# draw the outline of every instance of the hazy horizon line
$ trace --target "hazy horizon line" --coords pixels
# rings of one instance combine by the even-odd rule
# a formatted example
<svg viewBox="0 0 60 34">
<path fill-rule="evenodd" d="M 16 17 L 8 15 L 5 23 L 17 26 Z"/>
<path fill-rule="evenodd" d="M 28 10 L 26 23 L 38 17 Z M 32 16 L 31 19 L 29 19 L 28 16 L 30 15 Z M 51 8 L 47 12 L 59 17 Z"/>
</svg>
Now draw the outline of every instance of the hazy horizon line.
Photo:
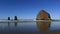
<svg viewBox="0 0 60 34">
<path fill-rule="evenodd" d="M 16 19 L 19 20 L 37 20 L 35 19 Z M 60 20 L 60 19 L 50 19 L 53 20 Z M 7 20 L 9 19 L 0 19 L 1 20 Z M 14 20 L 15 19 L 11 19 L 9 20 Z"/>
</svg>

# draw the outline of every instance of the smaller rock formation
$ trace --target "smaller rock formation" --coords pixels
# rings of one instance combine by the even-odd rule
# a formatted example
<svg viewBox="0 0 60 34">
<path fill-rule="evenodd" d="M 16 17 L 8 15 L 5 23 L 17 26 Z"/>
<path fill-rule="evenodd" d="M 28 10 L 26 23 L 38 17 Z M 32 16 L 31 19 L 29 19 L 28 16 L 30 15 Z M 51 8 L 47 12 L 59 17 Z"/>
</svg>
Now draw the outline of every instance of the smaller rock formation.
<svg viewBox="0 0 60 34">
<path fill-rule="evenodd" d="M 50 14 L 45 11 L 46 10 L 41 10 L 37 15 L 36 20 L 50 20 L 51 19 Z"/>
<path fill-rule="evenodd" d="M 14 20 L 17 20 L 17 16 L 16 17 L 15 15 Z"/>
<path fill-rule="evenodd" d="M 10 17 L 8 17 L 8 20 L 10 20 Z"/>
</svg>

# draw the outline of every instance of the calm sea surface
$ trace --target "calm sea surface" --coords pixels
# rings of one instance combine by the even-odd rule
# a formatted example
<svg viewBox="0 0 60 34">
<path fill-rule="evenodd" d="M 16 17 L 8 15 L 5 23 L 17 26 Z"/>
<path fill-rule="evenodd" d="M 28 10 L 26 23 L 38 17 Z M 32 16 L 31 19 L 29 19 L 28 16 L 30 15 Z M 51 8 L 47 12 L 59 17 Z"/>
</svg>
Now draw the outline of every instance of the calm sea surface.
<svg viewBox="0 0 60 34">
<path fill-rule="evenodd" d="M 0 34 L 59 34 L 60 32 L 60 21 L 39 21 L 35 22 L 31 21 L 33 22 L 29 22 L 25 21 L 27 22 L 6 22 L 4 23 L 0 22 Z"/>
</svg>

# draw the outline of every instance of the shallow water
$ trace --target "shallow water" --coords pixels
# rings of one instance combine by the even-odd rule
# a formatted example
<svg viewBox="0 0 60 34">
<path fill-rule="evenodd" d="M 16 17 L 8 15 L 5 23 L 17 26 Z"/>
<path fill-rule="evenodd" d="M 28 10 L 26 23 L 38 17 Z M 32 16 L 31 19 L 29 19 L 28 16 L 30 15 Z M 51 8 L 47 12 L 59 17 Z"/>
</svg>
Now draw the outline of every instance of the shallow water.
<svg viewBox="0 0 60 34">
<path fill-rule="evenodd" d="M 55 34 L 60 33 L 60 21 L 41 21 L 33 22 L 29 22 L 25 21 L 27 22 L 13 22 L 15 23 L 10 22 L 2 23 L 1 21 L 0 26 L 0 34 Z"/>
</svg>

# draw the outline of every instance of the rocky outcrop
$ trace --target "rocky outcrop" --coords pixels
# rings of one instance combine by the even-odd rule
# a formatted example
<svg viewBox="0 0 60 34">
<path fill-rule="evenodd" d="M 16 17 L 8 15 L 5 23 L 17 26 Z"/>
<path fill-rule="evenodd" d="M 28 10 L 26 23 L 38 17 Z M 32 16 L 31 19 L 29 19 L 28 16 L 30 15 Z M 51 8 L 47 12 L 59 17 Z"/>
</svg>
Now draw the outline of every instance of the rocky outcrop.
<svg viewBox="0 0 60 34">
<path fill-rule="evenodd" d="M 36 20 L 50 20 L 51 19 L 50 14 L 45 11 L 46 10 L 41 10 L 37 15 Z"/>
<path fill-rule="evenodd" d="M 8 20 L 10 20 L 10 17 L 8 17 Z"/>
<path fill-rule="evenodd" d="M 15 15 L 14 20 L 17 20 L 17 16 L 16 17 Z"/>
</svg>

